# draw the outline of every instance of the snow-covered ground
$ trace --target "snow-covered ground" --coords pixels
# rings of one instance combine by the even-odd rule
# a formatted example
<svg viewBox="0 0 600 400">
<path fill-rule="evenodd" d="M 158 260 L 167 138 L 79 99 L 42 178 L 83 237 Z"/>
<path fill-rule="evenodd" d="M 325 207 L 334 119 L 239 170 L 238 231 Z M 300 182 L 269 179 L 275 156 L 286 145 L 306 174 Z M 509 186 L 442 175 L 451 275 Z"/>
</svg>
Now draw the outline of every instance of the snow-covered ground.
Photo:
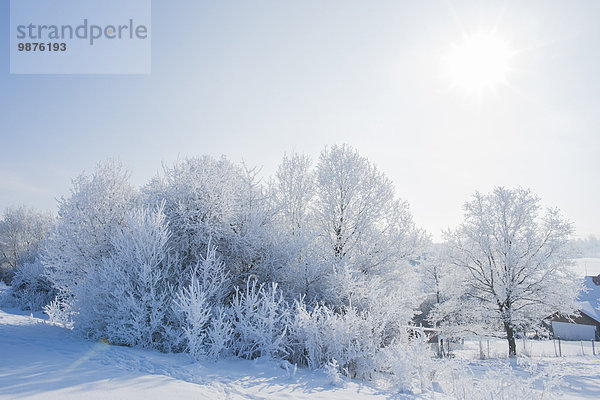
<svg viewBox="0 0 600 400">
<path fill-rule="evenodd" d="M 578 277 L 592 276 L 596 276 L 600 274 L 600 258 L 579 258 L 574 260 L 576 264 L 572 267 L 575 273 Z"/>
<path fill-rule="evenodd" d="M 210 363 L 193 362 L 186 354 L 169 354 L 90 342 L 75 336 L 70 330 L 48 324 L 40 313 L 32 316 L 16 310 L 0 310 L 0 399 L 28 398 L 35 399 L 154 399 L 158 398 L 231 399 L 361 399 L 392 398 L 411 399 L 420 397 L 379 389 L 373 385 L 350 382 L 344 387 L 334 387 L 324 372 L 300 369 L 295 372 L 279 363 L 265 360 L 251 361 L 233 359 Z M 600 358 L 589 355 L 581 356 L 554 357 L 552 342 L 529 342 L 524 345 L 533 348 L 538 346 L 546 357 L 531 358 L 539 369 L 554 369 L 564 375 L 562 388 L 564 399 L 600 399 Z M 470 369 L 482 376 L 506 360 L 493 360 L 477 361 L 479 344 L 468 340 L 463 348 L 454 352 L 458 359 L 465 359 Z M 490 343 L 493 355 L 501 356 L 505 342 L 493 339 Z M 437 391 L 435 399 L 450 398 Z M 565 345 L 577 347 L 578 343 Z"/>
<path fill-rule="evenodd" d="M 262 398 L 301 399 L 337 399 L 386 398 L 386 394 L 372 386 L 351 382 L 345 388 L 333 387 L 325 373 L 299 370 L 294 374 L 293 370 L 272 361 L 227 360 L 216 363 L 194 363 L 186 354 L 168 354 L 86 341 L 76 336 L 69 330 L 48 324 L 37 313 L 35 317 L 13 310 L 0 312 L 0 399 L 26 398 L 31 399 L 219 399 L 255 399 Z"/>
</svg>

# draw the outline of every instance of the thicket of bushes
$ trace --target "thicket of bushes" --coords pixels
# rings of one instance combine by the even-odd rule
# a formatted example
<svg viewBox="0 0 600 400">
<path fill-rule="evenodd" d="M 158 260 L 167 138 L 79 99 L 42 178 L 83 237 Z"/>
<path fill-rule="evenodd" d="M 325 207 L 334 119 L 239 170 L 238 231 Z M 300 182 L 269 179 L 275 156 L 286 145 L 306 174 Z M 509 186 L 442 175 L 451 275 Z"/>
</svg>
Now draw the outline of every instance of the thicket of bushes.
<svg viewBox="0 0 600 400">
<path fill-rule="evenodd" d="M 94 173 L 74 178 L 70 196 L 59 200 L 58 216 L 37 257 L 18 272 L 13 282 L 14 296 L 35 307 L 45 304 L 51 318 L 92 339 L 105 339 L 112 343 L 176 352 L 186 351 L 196 358 L 217 359 L 224 356 L 281 358 L 297 365 L 313 368 L 326 367 L 332 374 L 368 380 L 378 374 L 399 373 L 397 351 L 412 348 L 405 330 L 418 305 L 421 291 L 415 266 L 427 237 L 415 227 L 407 204 L 395 198 L 392 182 L 352 148 L 344 145 L 324 149 L 315 167 L 306 156 L 286 156 L 274 177 L 266 183 L 258 180 L 256 170 L 236 165 L 224 158 L 201 157 L 177 162 L 139 189 L 130 185 L 128 174 L 118 162 L 101 162 Z M 403 362 L 406 371 L 419 357 Z"/>
</svg>

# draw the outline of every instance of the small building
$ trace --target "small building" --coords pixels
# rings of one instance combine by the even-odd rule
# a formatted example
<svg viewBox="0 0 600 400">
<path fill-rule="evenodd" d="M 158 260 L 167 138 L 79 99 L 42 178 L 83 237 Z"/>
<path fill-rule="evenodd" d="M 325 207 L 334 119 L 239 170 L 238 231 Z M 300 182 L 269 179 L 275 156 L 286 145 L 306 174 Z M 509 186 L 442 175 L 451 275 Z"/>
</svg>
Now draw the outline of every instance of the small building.
<svg viewBox="0 0 600 400">
<path fill-rule="evenodd" d="M 554 338 L 559 338 L 563 340 L 600 340 L 600 303 L 600 275 L 596 276 L 585 276 L 584 281 L 586 292 L 581 293 L 578 298 L 579 308 L 579 315 L 567 316 L 555 315 L 550 318 L 549 323 Z"/>
</svg>

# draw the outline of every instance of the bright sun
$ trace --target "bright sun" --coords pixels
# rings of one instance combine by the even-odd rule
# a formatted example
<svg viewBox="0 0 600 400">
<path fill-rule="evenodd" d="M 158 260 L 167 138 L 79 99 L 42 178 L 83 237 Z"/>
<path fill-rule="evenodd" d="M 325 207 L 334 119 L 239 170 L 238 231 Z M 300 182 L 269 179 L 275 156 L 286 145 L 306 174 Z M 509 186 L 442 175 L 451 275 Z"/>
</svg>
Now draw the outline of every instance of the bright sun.
<svg viewBox="0 0 600 400">
<path fill-rule="evenodd" d="M 492 32 L 481 32 L 466 37 L 462 43 L 453 45 L 448 53 L 446 61 L 446 72 L 453 87 L 463 90 L 468 94 L 475 94 L 480 95 L 485 91 L 495 91 L 499 86 L 508 84 L 507 78 L 511 68 L 510 64 L 514 52 L 507 42 Z"/>
</svg>

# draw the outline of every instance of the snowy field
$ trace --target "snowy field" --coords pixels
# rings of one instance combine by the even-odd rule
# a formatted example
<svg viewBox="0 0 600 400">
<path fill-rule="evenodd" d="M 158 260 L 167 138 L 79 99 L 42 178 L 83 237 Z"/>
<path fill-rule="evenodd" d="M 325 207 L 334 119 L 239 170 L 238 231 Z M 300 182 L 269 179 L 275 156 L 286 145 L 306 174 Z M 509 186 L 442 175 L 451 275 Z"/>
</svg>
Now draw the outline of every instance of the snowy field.
<svg viewBox="0 0 600 400">
<path fill-rule="evenodd" d="M 575 264 L 573 267 L 574 273 L 575 271 L 576 276 L 580 277 L 591 276 L 596 276 L 600 274 L 600 258 L 579 258 L 574 260 Z"/>
<path fill-rule="evenodd" d="M 297 370 L 296 374 L 271 361 L 228 360 L 205 364 L 192 362 L 189 356 L 184 354 L 168 354 L 86 341 L 75 336 L 69 330 L 45 323 L 39 314 L 32 318 L 28 315 L 18 315 L 16 309 L 9 312 L 0 311 L 0 399 L 26 398 L 33 399 L 246 399 L 278 398 L 283 399 L 336 399 L 387 398 L 380 390 L 363 384 L 350 383 L 344 388 L 333 387 L 324 373 Z"/>
<path fill-rule="evenodd" d="M 90 342 L 77 337 L 70 330 L 48 324 L 40 313 L 33 316 L 14 310 L 0 311 L 0 399 L 26 398 L 31 399 L 152 399 L 158 398 L 199 399 L 370 399 L 397 398 L 401 399 L 430 398 L 445 399 L 450 398 L 440 386 L 436 385 L 436 392 L 423 395 L 399 394 L 392 390 L 384 390 L 373 385 L 349 382 L 343 387 L 333 386 L 324 371 L 293 370 L 275 362 L 266 360 L 250 361 L 234 359 L 210 363 L 192 362 L 188 356 L 183 354 L 176 355 Z M 600 399 L 600 357 L 585 356 L 537 357 L 529 359 L 529 365 L 563 375 L 559 398 L 572 399 Z M 479 345 L 477 341 L 467 341 L 462 349 L 453 351 L 457 358 L 466 360 L 465 364 L 479 376 L 492 374 L 498 365 L 506 365 L 506 359 L 478 361 Z M 489 343 L 494 355 L 500 356 L 505 345 L 504 341 L 496 340 Z M 552 350 L 552 342 L 538 343 L 541 349 Z M 518 376 L 525 374 L 524 368 L 517 367 Z M 532 340 L 524 344 L 536 348 Z M 560 390 L 552 389 L 554 395 Z"/>
</svg>

